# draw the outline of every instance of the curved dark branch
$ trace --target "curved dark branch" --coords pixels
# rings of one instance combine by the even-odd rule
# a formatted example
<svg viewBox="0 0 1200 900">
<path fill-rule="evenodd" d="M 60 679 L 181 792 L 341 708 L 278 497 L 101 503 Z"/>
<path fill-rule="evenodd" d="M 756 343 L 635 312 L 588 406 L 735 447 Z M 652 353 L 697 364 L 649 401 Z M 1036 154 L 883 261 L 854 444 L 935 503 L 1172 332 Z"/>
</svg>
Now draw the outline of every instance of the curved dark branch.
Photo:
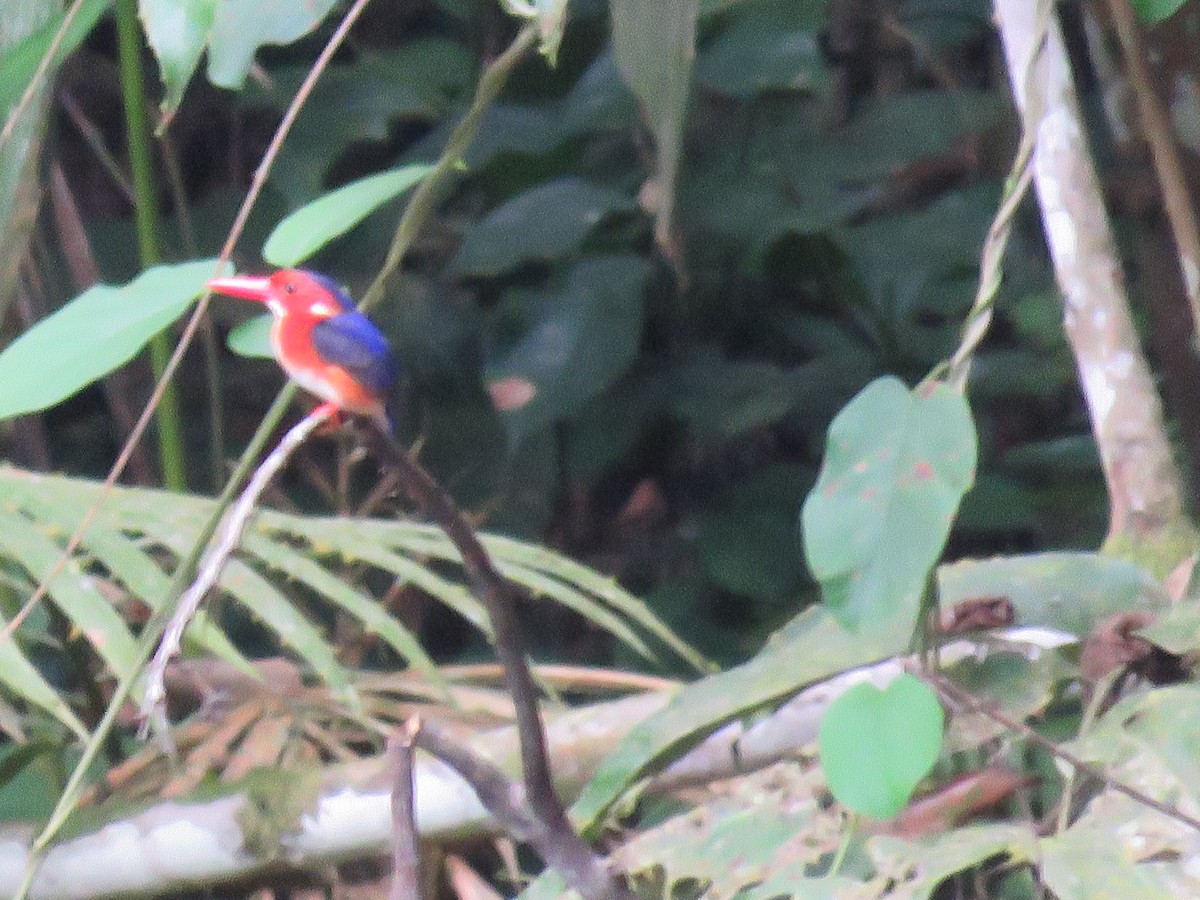
<svg viewBox="0 0 1200 900">
<path fill-rule="evenodd" d="M 567 883 L 586 898 L 623 898 L 632 896 L 571 825 L 562 802 L 554 790 L 537 699 L 538 693 L 529 668 L 515 607 L 523 589 L 499 573 L 471 527 L 448 494 L 390 434 L 383 433 L 373 422 L 357 422 L 358 435 L 385 468 L 394 473 L 409 496 L 445 533 L 458 550 L 473 594 L 484 604 L 491 622 L 497 655 L 503 667 L 506 685 L 514 703 L 525 791 L 532 814 L 546 834 L 547 863 L 559 871 Z"/>
</svg>

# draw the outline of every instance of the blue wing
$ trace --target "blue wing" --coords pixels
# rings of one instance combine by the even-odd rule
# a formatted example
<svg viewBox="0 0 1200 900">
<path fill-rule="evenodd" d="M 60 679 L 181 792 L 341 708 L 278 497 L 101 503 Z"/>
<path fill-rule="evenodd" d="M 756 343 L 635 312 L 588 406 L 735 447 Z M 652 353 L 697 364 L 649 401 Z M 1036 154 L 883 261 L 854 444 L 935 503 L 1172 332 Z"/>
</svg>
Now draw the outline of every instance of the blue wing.
<svg viewBox="0 0 1200 900">
<path fill-rule="evenodd" d="M 321 321 L 314 325 L 311 333 L 313 345 L 317 353 L 324 361 L 344 368 L 358 381 L 373 391 L 385 396 L 397 380 L 398 367 L 386 338 L 370 320 L 359 312 L 346 312 Z"/>
</svg>

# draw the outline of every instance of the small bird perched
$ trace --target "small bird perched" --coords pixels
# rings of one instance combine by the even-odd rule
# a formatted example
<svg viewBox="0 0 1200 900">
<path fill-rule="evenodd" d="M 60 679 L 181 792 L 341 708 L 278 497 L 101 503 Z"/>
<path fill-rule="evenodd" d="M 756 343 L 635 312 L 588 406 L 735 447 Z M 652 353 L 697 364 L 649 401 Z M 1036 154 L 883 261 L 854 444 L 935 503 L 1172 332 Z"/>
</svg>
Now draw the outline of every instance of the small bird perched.
<svg viewBox="0 0 1200 900">
<path fill-rule="evenodd" d="M 393 429 L 387 401 L 398 377 L 398 367 L 386 338 L 366 316 L 358 312 L 346 292 L 326 276 L 300 269 L 284 269 L 267 276 L 234 276 L 209 279 L 207 286 L 216 292 L 265 304 L 274 317 L 270 333 L 271 344 L 278 363 L 299 385 L 339 409 L 374 419 L 388 435 Z"/>
</svg>

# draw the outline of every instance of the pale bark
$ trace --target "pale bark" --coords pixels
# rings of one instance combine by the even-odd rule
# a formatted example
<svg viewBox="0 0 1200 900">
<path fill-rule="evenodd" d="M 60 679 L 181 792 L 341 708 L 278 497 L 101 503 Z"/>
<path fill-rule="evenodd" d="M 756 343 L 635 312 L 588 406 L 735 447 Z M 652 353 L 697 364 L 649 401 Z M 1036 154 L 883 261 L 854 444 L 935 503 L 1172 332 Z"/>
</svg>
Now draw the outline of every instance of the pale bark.
<svg viewBox="0 0 1200 900">
<path fill-rule="evenodd" d="M 1063 38 L 1048 0 L 994 0 L 996 19 L 1008 65 L 1013 94 L 1026 126 L 1035 132 L 1034 183 L 1056 276 L 1064 301 L 1064 325 L 1077 365 L 1110 499 L 1109 547 L 1126 552 L 1141 545 L 1141 538 L 1191 531 L 1183 512 L 1183 491 L 1180 473 L 1172 457 L 1159 398 L 1131 316 L 1118 256 L 1082 124 Z M 1142 560 L 1166 572 L 1187 553 L 1181 550 L 1171 559 Z"/>
</svg>

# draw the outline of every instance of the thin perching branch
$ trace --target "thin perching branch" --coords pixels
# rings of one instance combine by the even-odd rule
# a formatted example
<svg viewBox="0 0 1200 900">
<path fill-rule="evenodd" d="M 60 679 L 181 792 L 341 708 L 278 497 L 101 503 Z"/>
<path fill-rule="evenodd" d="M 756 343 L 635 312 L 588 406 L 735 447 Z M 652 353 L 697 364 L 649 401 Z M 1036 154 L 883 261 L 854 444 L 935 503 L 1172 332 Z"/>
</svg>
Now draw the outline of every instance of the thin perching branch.
<svg viewBox="0 0 1200 900">
<path fill-rule="evenodd" d="M 217 540 L 205 554 L 195 580 L 183 595 L 164 630 L 156 652 L 147 668 L 146 681 L 141 707 L 142 724 L 140 737 L 144 738 L 152 728 L 159 740 L 169 744 L 169 728 L 165 700 L 166 696 L 165 679 L 167 666 L 179 652 L 184 632 L 207 594 L 216 583 L 229 557 L 236 547 L 249 518 L 253 513 L 264 490 L 294 452 L 320 426 L 334 414 L 330 407 L 321 405 L 292 427 L 259 467 L 227 515 Z"/>
</svg>

